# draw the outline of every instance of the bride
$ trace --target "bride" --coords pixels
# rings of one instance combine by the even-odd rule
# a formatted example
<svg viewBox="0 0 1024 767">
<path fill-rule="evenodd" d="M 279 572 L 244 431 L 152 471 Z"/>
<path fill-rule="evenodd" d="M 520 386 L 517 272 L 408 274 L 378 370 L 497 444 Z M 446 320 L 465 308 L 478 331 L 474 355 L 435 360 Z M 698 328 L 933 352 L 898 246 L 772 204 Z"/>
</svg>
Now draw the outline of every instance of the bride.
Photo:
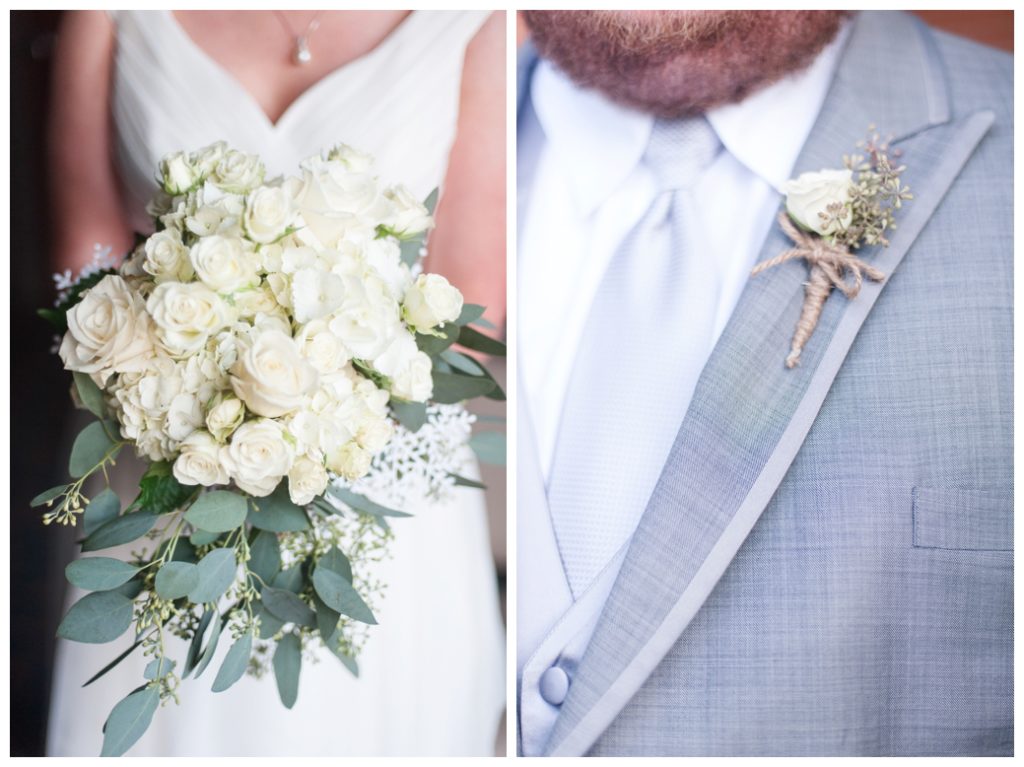
<svg viewBox="0 0 1024 767">
<path fill-rule="evenodd" d="M 421 200 L 436 185 L 443 189 L 426 267 L 446 275 L 472 303 L 484 304 L 496 325 L 504 321 L 505 176 L 504 15 L 478 12 L 326 11 L 172 12 L 69 12 L 61 31 L 55 73 L 51 137 L 51 179 L 59 226 L 55 257 L 60 269 L 79 270 L 99 242 L 127 253 L 134 231 L 152 231 L 144 206 L 155 191 L 154 170 L 163 154 L 224 140 L 237 149 L 262 155 L 270 175 L 295 171 L 300 160 L 340 141 L 375 155 L 381 179 L 405 182 Z M 179 705 L 163 707 L 129 755 L 491 755 L 504 700 L 504 641 L 481 491 L 458 487 L 445 503 L 420 503 L 412 518 L 396 521 L 392 555 L 379 569 L 388 589 L 376 612 L 379 620 L 360 658 L 359 680 L 327 653 L 303 669 L 297 704 L 289 711 L 280 704 L 273 680 L 246 677 L 223 694 L 210 693 L 211 677 L 182 682 Z M 118 646 L 59 642 L 51 701 L 48 755 L 99 755 L 103 722 L 115 703 L 141 682 L 144 660 L 135 654 L 86 689 L 80 685 L 119 653 Z"/>
</svg>

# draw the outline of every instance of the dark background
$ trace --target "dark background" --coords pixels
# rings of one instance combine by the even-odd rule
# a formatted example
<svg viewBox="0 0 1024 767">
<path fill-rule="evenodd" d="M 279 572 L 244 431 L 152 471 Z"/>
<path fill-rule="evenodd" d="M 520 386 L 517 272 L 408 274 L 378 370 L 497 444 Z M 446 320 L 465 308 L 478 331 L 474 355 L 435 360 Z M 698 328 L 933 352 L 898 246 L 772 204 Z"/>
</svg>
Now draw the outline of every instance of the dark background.
<svg viewBox="0 0 1024 767">
<path fill-rule="evenodd" d="M 67 425 L 71 411 L 68 393 L 70 378 L 50 351 L 54 337 L 47 324 L 35 316 L 35 309 L 51 304 L 54 296 L 47 260 L 50 226 L 46 186 L 46 129 L 50 58 L 61 11 L 11 11 L 11 189 L 18 192 L 11 195 L 10 270 L 11 298 L 11 436 L 18 450 L 11 450 L 10 571 L 11 616 L 10 668 L 11 756 L 38 756 L 44 752 L 55 629 L 61 617 L 64 598 L 63 567 L 75 556 L 74 529 L 42 526 L 38 510 L 28 508 L 30 499 L 38 492 L 65 481 L 65 461 L 70 445 Z M 1013 11 L 927 11 L 918 13 L 931 23 L 1008 50 L 1013 48 Z M 504 573 L 504 514 L 491 519 L 498 573 Z M 485 479 L 498 499 L 505 497 L 502 470 L 486 470 Z"/>
</svg>

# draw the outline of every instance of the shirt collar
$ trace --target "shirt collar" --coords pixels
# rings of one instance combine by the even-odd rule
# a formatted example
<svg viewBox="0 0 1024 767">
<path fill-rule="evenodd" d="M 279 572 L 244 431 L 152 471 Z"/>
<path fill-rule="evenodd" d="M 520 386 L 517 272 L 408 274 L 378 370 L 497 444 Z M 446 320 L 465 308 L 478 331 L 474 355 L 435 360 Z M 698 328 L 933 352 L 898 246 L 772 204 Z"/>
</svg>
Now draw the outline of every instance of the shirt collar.
<svg viewBox="0 0 1024 767">
<path fill-rule="evenodd" d="M 542 59 L 534 70 L 529 96 L 555 162 L 561 167 L 580 213 L 588 216 L 613 193 L 639 163 L 649 139 L 654 117 L 611 101 L 595 90 L 579 87 L 547 61 Z M 845 23 L 839 34 L 806 69 L 790 75 L 736 103 L 710 110 L 706 116 L 728 152 L 739 162 L 777 190 L 787 181 L 824 101 L 851 27 Z"/>
</svg>

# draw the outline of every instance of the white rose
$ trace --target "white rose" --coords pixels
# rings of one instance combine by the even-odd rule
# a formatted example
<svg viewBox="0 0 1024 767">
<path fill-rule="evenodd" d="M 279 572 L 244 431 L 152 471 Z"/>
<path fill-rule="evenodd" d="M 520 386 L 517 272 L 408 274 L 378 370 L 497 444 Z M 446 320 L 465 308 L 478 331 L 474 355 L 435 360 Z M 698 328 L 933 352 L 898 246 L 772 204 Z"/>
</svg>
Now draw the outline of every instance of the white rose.
<svg viewBox="0 0 1024 767">
<path fill-rule="evenodd" d="M 392 205 L 392 211 L 382 222 L 392 233 L 405 237 L 417 234 L 431 228 L 434 224 L 434 220 L 430 215 L 426 207 L 405 187 L 400 184 L 385 191 L 384 196 Z"/>
<path fill-rule="evenodd" d="M 253 241 L 266 244 L 271 243 L 284 236 L 295 220 L 292 200 L 282 187 L 259 187 L 247 195 L 243 223 L 246 234 Z"/>
<path fill-rule="evenodd" d="M 403 316 L 410 327 L 421 333 L 427 332 L 440 324 L 456 320 L 462 311 L 463 303 L 462 294 L 441 275 L 433 274 L 421 274 L 405 294 L 403 305 Z"/>
<path fill-rule="evenodd" d="M 153 276 L 157 284 L 171 280 L 183 282 L 190 281 L 195 274 L 189 256 L 189 250 L 181 241 L 179 231 L 167 229 L 154 234 L 147 239 L 144 245 L 145 258 L 142 263 L 142 270 Z"/>
<path fill-rule="evenodd" d="M 354 173 L 367 173 L 372 169 L 374 162 L 373 156 L 369 154 L 344 144 L 338 144 L 328 152 L 327 159 L 330 161 L 340 162 L 345 168 Z"/>
<path fill-rule="evenodd" d="M 185 193 L 198 183 L 200 177 L 197 170 L 184 152 L 176 152 L 165 156 L 160 163 L 161 181 L 164 191 L 171 195 L 180 195 Z"/>
<path fill-rule="evenodd" d="M 369 471 L 372 459 L 372 455 L 353 440 L 328 451 L 326 458 L 328 468 L 337 475 L 346 479 L 354 480 L 363 476 Z"/>
<path fill-rule="evenodd" d="M 290 469 L 294 458 L 293 448 L 285 438 L 285 433 L 281 425 L 269 418 L 246 422 L 235 431 L 224 453 L 224 462 L 231 477 L 239 488 L 253 496 L 262 497 L 270 494 Z"/>
<path fill-rule="evenodd" d="M 216 440 L 222 442 L 244 422 L 246 410 L 243 403 L 237 398 L 233 396 L 226 396 L 210 409 L 206 416 L 205 423 L 207 428 Z"/>
<path fill-rule="evenodd" d="M 850 225 L 852 218 L 852 210 L 849 203 L 850 194 L 854 187 L 852 170 L 847 169 L 803 173 L 796 179 L 788 181 L 783 186 L 782 190 L 786 197 L 786 209 L 790 216 L 804 228 L 824 236 L 838 233 Z M 839 203 L 845 207 L 843 213 L 838 220 L 830 220 L 827 224 L 822 215 L 828 215 L 827 210 L 828 206 Z"/>
<path fill-rule="evenodd" d="M 303 326 L 295 336 L 295 340 L 301 353 L 320 373 L 325 374 L 336 372 L 349 362 L 350 356 L 347 350 L 341 342 L 330 330 L 326 321 L 322 320 L 315 320 Z"/>
<path fill-rule="evenodd" d="M 415 342 L 409 334 L 403 333 L 393 340 L 385 352 L 374 361 L 374 368 L 391 379 L 391 393 L 398 398 L 411 401 L 423 402 L 429 399 L 432 394 L 432 364 L 429 356 L 418 350 Z"/>
<path fill-rule="evenodd" d="M 313 392 L 317 384 L 317 371 L 300 355 L 294 340 L 284 333 L 273 330 L 256 333 L 255 338 L 248 344 L 231 369 L 231 381 L 234 391 L 253 413 L 273 418 L 284 415 L 299 408 L 305 397 Z"/>
<path fill-rule="evenodd" d="M 297 458 L 288 474 L 288 485 L 290 498 L 295 505 L 303 506 L 309 503 L 317 496 L 323 493 L 329 483 L 329 477 L 322 463 L 305 456 Z"/>
<path fill-rule="evenodd" d="M 345 277 L 345 298 L 341 307 L 329 324 L 331 331 L 336 335 L 355 358 L 372 361 L 384 351 L 393 338 L 404 330 L 399 319 L 399 309 L 382 280 L 367 274 L 364 278 Z"/>
<path fill-rule="evenodd" d="M 228 150 L 218 161 L 211 175 L 211 180 L 223 189 L 236 193 L 244 193 L 262 183 L 265 171 L 264 165 L 257 155 L 249 155 L 237 150 Z"/>
<path fill-rule="evenodd" d="M 103 386 L 111 374 L 143 370 L 154 353 L 153 329 L 142 298 L 119 275 L 108 275 L 84 293 L 82 300 L 67 312 L 68 329 L 58 351 L 66 369 L 91 374 Z"/>
<path fill-rule="evenodd" d="M 341 306 L 345 295 L 345 285 L 343 279 L 338 275 L 313 268 L 303 268 L 294 273 L 291 280 L 292 296 L 292 304 L 296 321 L 300 323 L 304 323 L 327 316 Z"/>
<path fill-rule="evenodd" d="M 391 204 L 384 197 L 376 179 L 367 173 L 353 173 L 341 162 L 325 161 L 318 157 L 312 157 L 303 162 L 303 184 L 296 194 L 296 205 L 307 227 L 303 234 L 312 235 L 325 247 L 334 247 L 352 231 L 372 232 L 375 227 L 391 210 Z"/>
<path fill-rule="evenodd" d="M 239 317 L 244 319 L 253 318 L 259 315 L 274 315 L 282 313 L 282 308 L 268 284 L 264 283 L 256 287 L 239 291 L 232 296 Z"/>
<path fill-rule="evenodd" d="M 211 288 L 222 293 L 228 293 L 257 285 L 260 281 L 257 271 L 259 266 L 258 259 L 253 253 L 247 251 L 242 240 L 238 238 L 213 235 L 200 239 L 190 250 L 190 259 L 198 277 Z"/>
<path fill-rule="evenodd" d="M 199 150 L 193 154 L 192 161 L 194 166 L 202 176 L 206 176 L 210 175 L 224 156 L 227 149 L 227 144 L 221 140 Z"/>
<path fill-rule="evenodd" d="M 180 453 L 173 466 L 173 474 L 181 484 L 207 486 L 225 484 L 229 481 L 229 475 L 223 461 L 225 448 L 221 445 L 207 432 L 200 430 L 194 432 L 183 441 L 180 448 Z"/>
<path fill-rule="evenodd" d="M 211 334 L 215 333 L 227 324 L 230 319 L 228 308 L 217 294 L 201 282 L 185 283 L 168 282 L 157 286 L 147 301 L 146 307 L 157 326 L 157 335 L 162 344 L 171 354 L 182 356 L 194 354 L 202 348 Z"/>
<path fill-rule="evenodd" d="M 373 454 L 383 450 L 393 435 L 394 429 L 391 423 L 385 416 L 381 418 L 367 418 L 360 427 L 357 434 L 357 440 L 362 447 Z"/>
</svg>

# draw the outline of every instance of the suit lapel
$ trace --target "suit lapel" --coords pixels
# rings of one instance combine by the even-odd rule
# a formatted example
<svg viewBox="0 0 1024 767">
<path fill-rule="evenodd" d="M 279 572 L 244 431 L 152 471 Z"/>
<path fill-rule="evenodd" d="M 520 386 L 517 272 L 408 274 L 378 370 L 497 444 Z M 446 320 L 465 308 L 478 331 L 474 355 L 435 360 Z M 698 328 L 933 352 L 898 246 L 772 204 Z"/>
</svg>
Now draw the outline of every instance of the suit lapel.
<svg viewBox="0 0 1024 767">
<path fill-rule="evenodd" d="M 585 754 L 648 677 L 701 607 L 771 498 L 800 447 L 858 331 L 885 285 L 869 282 L 853 302 L 834 291 L 796 369 L 786 369 L 783 363 L 801 307 L 806 266 L 790 261 L 750 280 L 700 379 L 688 411 L 555 726 L 547 751 L 557 755 Z M 992 113 L 979 113 L 951 123 L 943 82 L 927 31 L 904 15 L 867 13 L 858 18 L 826 101 L 793 173 L 837 166 L 872 122 L 897 136 L 908 167 L 904 177 L 917 197 L 905 210 L 888 248 L 866 256 L 890 277 L 991 123 Z M 776 255 L 790 245 L 776 225 L 767 238 L 758 260 Z"/>
</svg>

